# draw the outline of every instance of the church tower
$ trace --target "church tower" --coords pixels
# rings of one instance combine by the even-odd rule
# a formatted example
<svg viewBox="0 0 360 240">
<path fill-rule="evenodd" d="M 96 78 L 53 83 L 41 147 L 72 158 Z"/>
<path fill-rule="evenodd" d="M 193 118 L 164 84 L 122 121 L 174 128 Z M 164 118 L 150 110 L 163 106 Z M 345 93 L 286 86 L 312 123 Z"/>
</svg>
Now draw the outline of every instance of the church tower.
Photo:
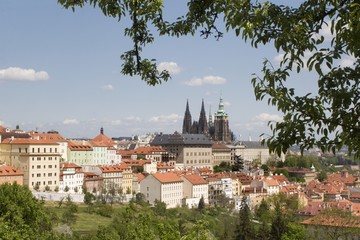
<svg viewBox="0 0 360 240">
<path fill-rule="evenodd" d="M 199 124 L 198 131 L 199 134 L 207 134 L 208 132 L 208 128 L 206 115 L 205 110 L 204 104 L 204 100 L 202 100 L 202 105 L 200 113 L 199 121 L 198 124 Z"/>
<path fill-rule="evenodd" d="M 214 134 L 213 138 L 215 141 L 230 142 L 232 139 L 231 133 L 229 129 L 228 115 L 225 111 L 224 109 L 224 105 L 222 97 L 220 97 L 220 101 L 218 110 L 217 111 L 214 115 Z"/>
<path fill-rule="evenodd" d="M 187 99 L 186 109 L 183 121 L 183 127 L 182 132 L 183 134 L 187 134 L 191 133 L 192 123 L 192 119 L 191 114 L 189 108 L 188 100 Z"/>
</svg>

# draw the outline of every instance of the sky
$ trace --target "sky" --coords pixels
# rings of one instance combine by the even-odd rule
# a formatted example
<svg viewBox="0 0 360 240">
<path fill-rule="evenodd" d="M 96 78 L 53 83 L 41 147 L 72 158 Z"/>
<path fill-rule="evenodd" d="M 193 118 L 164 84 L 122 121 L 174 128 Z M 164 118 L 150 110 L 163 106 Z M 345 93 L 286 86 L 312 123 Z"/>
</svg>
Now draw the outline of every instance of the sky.
<svg viewBox="0 0 360 240">
<path fill-rule="evenodd" d="M 94 138 L 103 126 L 105 135 L 112 137 L 130 136 L 161 132 L 170 134 L 176 131 L 181 132 L 186 103 L 188 101 L 193 120 L 198 120 L 203 99 L 207 115 L 217 111 L 220 97 L 224 100 L 230 128 L 238 140 L 258 140 L 261 133 L 269 133 L 267 125 L 269 120 L 280 121 L 282 115 L 265 102 L 256 102 L 251 82 L 252 74 L 260 74 L 264 58 L 277 62 L 280 56 L 271 45 L 255 49 L 232 33 L 225 33 L 223 38 L 217 41 L 213 38 L 203 39 L 198 32 L 194 37 L 183 37 L 179 38 L 167 37 L 156 38 L 155 43 L 146 47 L 142 56 L 157 59 L 159 69 L 166 69 L 172 74 L 172 79 L 158 86 L 149 86 L 137 76 L 133 77 L 122 75 L 120 54 L 132 48 L 131 40 L 124 36 L 124 28 L 129 25 L 129 21 L 119 22 L 113 18 L 105 17 L 99 9 L 88 6 L 73 11 L 65 9 L 54 0 L 6 0 L 1 2 L 0 17 L 0 125 L 14 130 L 18 124 L 21 130 L 45 132 L 56 129 L 64 138 Z M 180 11 L 186 5 L 186 1 L 167 1 L 165 13 L 168 18 L 181 15 Z M 313 86 L 308 77 L 299 77 L 299 86 Z"/>
</svg>

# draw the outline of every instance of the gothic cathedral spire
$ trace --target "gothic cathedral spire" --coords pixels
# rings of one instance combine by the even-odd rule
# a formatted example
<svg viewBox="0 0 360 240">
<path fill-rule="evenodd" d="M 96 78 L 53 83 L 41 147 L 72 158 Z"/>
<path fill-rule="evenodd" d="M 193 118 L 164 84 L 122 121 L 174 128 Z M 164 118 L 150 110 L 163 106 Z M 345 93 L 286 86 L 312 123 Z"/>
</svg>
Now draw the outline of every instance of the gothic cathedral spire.
<svg viewBox="0 0 360 240">
<path fill-rule="evenodd" d="M 191 112 L 190 114 L 188 99 L 187 101 L 186 108 L 184 117 L 183 122 L 183 128 L 182 132 L 183 134 L 190 133 L 191 133 L 192 121 Z"/>
</svg>

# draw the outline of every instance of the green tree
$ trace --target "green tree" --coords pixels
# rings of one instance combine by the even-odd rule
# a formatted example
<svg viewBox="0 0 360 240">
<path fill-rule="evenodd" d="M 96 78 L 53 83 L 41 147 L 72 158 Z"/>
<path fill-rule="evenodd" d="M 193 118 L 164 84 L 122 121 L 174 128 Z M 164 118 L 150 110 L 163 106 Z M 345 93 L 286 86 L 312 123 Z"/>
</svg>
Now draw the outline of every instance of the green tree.
<svg viewBox="0 0 360 240">
<path fill-rule="evenodd" d="M 70 189 L 67 185 L 66 187 L 65 185 L 64 192 L 68 192 Z"/>
<path fill-rule="evenodd" d="M 232 170 L 235 171 L 240 171 L 244 169 L 244 159 L 239 155 L 235 155 L 234 161 L 234 165 L 232 166 Z"/>
<path fill-rule="evenodd" d="M 238 223 L 236 227 L 235 234 L 235 239 L 238 240 L 251 240 L 255 237 L 253 224 L 252 221 L 252 215 L 249 207 L 247 203 L 247 198 L 248 197 L 244 196 L 241 201 Z"/>
<path fill-rule="evenodd" d="M 130 27 L 125 28 L 125 33 L 133 42 L 133 48 L 120 55 L 123 61 L 121 73 L 132 76 L 139 75 L 148 85 L 156 85 L 171 78 L 166 70 L 159 73 L 155 59 L 142 59 L 141 54 L 145 46 L 154 42 L 154 31 L 160 36 L 172 36 L 179 37 L 198 33 L 205 38 L 212 36 L 219 40 L 224 34 L 220 27 L 224 25 L 226 32 L 233 32 L 256 48 L 260 46 L 273 44 L 274 49 L 283 55 L 278 67 L 273 65 L 268 59 L 264 61 L 261 75 L 255 75 L 252 81 L 256 100 L 266 100 L 284 114 L 283 121 L 269 124 L 273 135 L 264 140 L 270 149 L 278 154 L 285 153 L 290 146 L 297 144 L 303 151 L 316 145 L 323 150 L 336 150 L 345 145 L 358 156 L 360 155 L 360 144 L 358 137 L 360 112 L 359 108 L 360 50 L 360 3 L 350 0 L 319 1 L 307 0 L 296 6 L 289 6 L 263 1 L 246 0 L 242 1 L 221 0 L 215 1 L 187 1 L 188 12 L 177 17 L 173 15 L 175 23 L 164 19 L 164 6 L 162 1 L 129 0 L 117 1 L 93 0 L 57 0 L 63 7 L 75 10 L 75 7 L 81 7 L 88 3 L 101 9 L 105 16 L 121 19 L 129 17 L 132 23 Z M 292 77 L 304 71 L 311 71 L 318 87 L 316 92 L 302 94 L 287 84 Z M 353 64 L 346 66 L 339 63 L 345 59 L 354 59 Z M 328 27 L 332 35 L 328 41 L 323 30 Z M 303 56 L 310 54 L 308 60 Z"/>
<path fill-rule="evenodd" d="M 62 221 L 65 223 L 70 225 L 75 223 L 77 218 L 76 214 L 78 211 L 78 207 L 72 200 L 69 194 L 66 199 L 65 208 L 65 210 L 62 215 Z"/>
<path fill-rule="evenodd" d="M 201 212 L 205 207 L 205 203 L 204 198 L 202 195 L 201 197 L 198 204 L 198 210 Z"/>
<path fill-rule="evenodd" d="M 281 240 L 304 240 L 308 239 L 304 226 L 291 222 L 287 224 L 287 231 L 282 235 Z"/>
<path fill-rule="evenodd" d="M 92 193 L 88 192 L 86 192 L 84 196 L 84 203 L 87 205 L 92 205 L 96 198 L 95 197 Z"/>
<path fill-rule="evenodd" d="M 32 193 L 27 187 L 16 184 L 10 184 L 6 183 L 0 185 L 0 239 L 43 239 L 52 234 L 52 222 L 49 214 L 45 209 L 42 203 L 33 197 Z"/>
<path fill-rule="evenodd" d="M 161 201 L 157 199 L 155 199 L 154 204 L 153 210 L 156 215 L 161 216 L 165 216 L 166 214 L 166 203 Z"/>
<path fill-rule="evenodd" d="M 280 239 L 287 230 L 286 225 L 286 223 L 283 211 L 282 212 L 281 204 L 279 200 L 278 199 L 275 203 L 275 207 L 274 211 L 275 216 L 274 217 L 271 225 L 270 238 L 273 239 Z"/>
<path fill-rule="evenodd" d="M 93 240 L 110 240 L 119 239 L 119 235 L 117 233 L 115 229 L 110 226 L 108 227 L 103 226 L 99 226 L 98 230 L 97 231 L 95 236 L 90 239 Z"/>
<path fill-rule="evenodd" d="M 209 223 L 203 220 L 197 220 L 193 226 L 191 228 L 185 235 L 181 237 L 181 240 L 210 240 L 215 239 L 215 238 L 209 229 Z"/>
<path fill-rule="evenodd" d="M 327 172 L 325 170 L 321 170 L 317 175 L 317 179 L 321 182 L 324 182 L 322 181 L 326 180 L 327 176 Z"/>
<path fill-rule="evenodd" d="M 36 182 L 35 186 L 34 184 L 34 189 L 35 191 L 39 191 L 40 189 L 40 182 Z"/>
</svg>

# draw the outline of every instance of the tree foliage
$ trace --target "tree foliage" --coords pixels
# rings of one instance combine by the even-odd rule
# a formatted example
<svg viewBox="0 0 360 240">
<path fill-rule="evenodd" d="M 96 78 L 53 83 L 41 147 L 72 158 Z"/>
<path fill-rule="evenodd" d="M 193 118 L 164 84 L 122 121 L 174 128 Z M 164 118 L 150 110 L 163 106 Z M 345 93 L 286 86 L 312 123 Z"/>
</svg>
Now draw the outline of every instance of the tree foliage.
<svg viewBox="0 0 360 240">
<path fill-rule="evenodd" d="M 247 203 L 247 198 L 244 196 L 241 201 L 238 223 L 235 232 L 235 239 L 238 240 L 250 240 L 254 239 L 255 236 L 254 231 L 254 226 L 252 222 L 252 215 L 249 207 Z"/>
<path fill-rule="evenodd" d="M 141 54 L 145 46 L 154 42 L 154 34 L 178 37 L 199 33 L 204 39 L 213 36 L 217 39 L 221 38 L 224 32 L 234 32 L 245 41 L 249 41 L 254 48 L 264 45 L 272 44 L 275 50 L 282 55 L 279 67 L 275 66 L 268 60 L 264 61 L 261 75 L 254 75 L 252 82 L 257 100 L 266 100 L 284 114 L 283 120 L 275 123 L 268 122 L 273 134 L 264 139 L 270 149 L 278 154 L 285 153 L 289 147 L 296 143 L 303 150 L 318 146 L 324 151 L 335 151 L 346 145 L 358 158 L 360 155 L 359 124 L 360 110 L 359 102 L 360 94 L 359 80 L 360 72 L 360 4 L 351 0 L 305 0 L 298 6 L 289 6 L 263 1 L 244 0 L 240 1 L 224 0 L 210 1 L 196 0 L 187 0 L 187 14 L 179 15 L 174 22 L 164 19 L 163 10 L 165 10 L 162 0 L 119 0 L 115 1 L 101 0 L 58 0 L 59 4 L 74 11 L 76 7 L 83 7 L 86 3 L 100 8 L 106 16 L 116 18 L 120 21 L 127 16 L 131 21 L 131 26 L 125 28 L 124 35 L 130 38 L 134 47 L 122 54 L 122 73 L 131 76 L 138 75 L 148 84 L 154 86 L 170 79 L 170 74 L 165 70 L 159 73 L 155 59 L 142 58 Z M 318 92 L 299 93 L 287 83 L 295 75 L 305 71 L 311 71 L 318 86 Z M 352 64 L 341 65 L 341 61 L 352 59 Z M 328 28 L 331 34 L 330 39 L 325 34 L 324 28 Z M 224 24 L 225 29 L 218 29 Z"/>
<path fill-rule="evenodd" d="M 43 206 L 41 202 L 34 198 L 30 190 L 26 187 L 15 184 L 10 184 L 6 183 L 0 185 L 0 238 L 5 239 L 43 239 L 52 234 L 52 224 L 50 216 Z"/>
</svg>

